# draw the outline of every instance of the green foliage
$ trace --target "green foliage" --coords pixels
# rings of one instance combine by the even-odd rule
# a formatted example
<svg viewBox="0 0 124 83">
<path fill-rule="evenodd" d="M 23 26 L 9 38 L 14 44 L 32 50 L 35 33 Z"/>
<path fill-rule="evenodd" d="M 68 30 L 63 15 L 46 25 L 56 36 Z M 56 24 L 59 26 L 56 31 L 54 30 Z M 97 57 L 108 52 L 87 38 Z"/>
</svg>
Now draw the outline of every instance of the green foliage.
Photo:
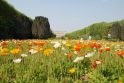
<svg viewBox="0 0 124 83">
<path fill-rule="evenodd" d="M 123 32 L 124 31 L 119 30 L 119 28 L 119 27 L 123 28 L 124 26 L 124 20 L 120 20 L 122 21 L 118 21 L 109 23 L 104 22 L 92 24 L 91 26 L 86 27 L 83 29 L 79 30 L 69 33 L 66 34 L 66 38 L 67 37 L 70 39 L 77 39 L 81 38 L 88 39 L 88 36 L 91 35 L 92 37 L 92 39 L 97 39 L 95 40 L 103 39 L 107 39 L 108 32 L 109 34 L 111 32 L 111 28 L 115 27 L 115 30 L 114 30 L 116 33 L 114 34 L 118 34 L 120 35 L 117 35 L 117 39 L 119 37 L 121 40 L 122 38 L 121 39 Z M 118 31 L 117 33 L 117 29 L 118 30 L 120 31 Z"/>
<path fill-rule="evenodd" d="M 113 23 L 100 22 L 102 23 L 96 23 L 83 29 L 77 31 L 67 34 L 66 33 L 66 37 L 74 39 L 82 38 L 87 39 L 88 37 L 88 35 L 90 35 L 94 38 L 92 39 L 102 39 L 107 36 L 107 32 L 108 33 L 110 28 L 112 24 Z"/>
<path fill-rule="evenodd" d="M 22 14 L 13 7 L 8 3 L 7 2 L 6 0 L 0 0 L 0 39 L 7 39 L 5 38 L 10 39 L 15 38 L 16 34 L 15 35 L 15 30 L 17 27 L 18 26 L 16 18 L 18 15 L 18 17 L 22 17 L 25 15 Z"/>
<path fill-rule="evenodd" d="M 2 38 L 4 38 L 8 37 L 9 38 L 13 38 L 14 36 L 13 37 L 14 32 L 13 32 L 15 28 L 15 24 L 13 20 L 14 19 L 7 18 L 9 17 L 0 16 L 0 40 L 2 36 Z M 3 29 L 3 27 L 4 27 L 4 28 Z"/>
<path fill-rule="evenodd" d="M 121 24 L 119 25 L 124 26 L 124 20 L 122 20 L 118 22 Z"/>
<path fill-rule="evenodd" d="M 9 4 L 8 5 L 7 1 L 3 0 L 0 0 L 0 16 L 7 16 L 11 17 L 12 16 L 16 16 L 21 14 L 19 11 L 15 10 L 15 8 Z"/>
</svg>

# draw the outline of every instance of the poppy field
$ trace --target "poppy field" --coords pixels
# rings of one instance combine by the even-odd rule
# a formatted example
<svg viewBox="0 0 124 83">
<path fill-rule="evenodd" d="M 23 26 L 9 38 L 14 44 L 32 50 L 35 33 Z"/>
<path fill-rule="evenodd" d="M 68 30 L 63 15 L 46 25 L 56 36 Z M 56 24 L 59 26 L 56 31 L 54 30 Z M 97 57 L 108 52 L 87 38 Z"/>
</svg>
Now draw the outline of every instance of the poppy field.
<svg viewBox="0 0 124 83">
<path fill-rule="evenodd" d="M 10 40 L 2 41 L 1 39 L 0 44 L 0 83 L 124 83 L 124 42 L 114 42 L 102 40 L 97 40 L 99 41 L 93 40 L 42 40 Z"/>
</svg>

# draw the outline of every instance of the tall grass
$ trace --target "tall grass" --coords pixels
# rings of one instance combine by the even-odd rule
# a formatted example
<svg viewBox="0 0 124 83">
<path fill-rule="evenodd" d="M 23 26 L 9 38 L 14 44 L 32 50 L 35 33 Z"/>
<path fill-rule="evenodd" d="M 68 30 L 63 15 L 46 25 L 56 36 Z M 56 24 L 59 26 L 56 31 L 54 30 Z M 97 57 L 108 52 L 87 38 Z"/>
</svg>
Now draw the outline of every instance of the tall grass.
<svg viewBox="0 0 124 83">
<path fill-rule="evenodd" d="M 43 41 L 39 40 L 30 40 L 16 41 L 15 40 L 7 42 L 7 46 L 3 46 L 2 41 L 1 44 L 2 50 L 2 48 L 6 48 L 10 51 L 16 48 L 18 48 L 21 50 L 18 54 L 14 54 L 10 53 L 8 55 L 4 56 L 0 55 L 0 83 L 8 83 L 12 82 L 17 83 L 40 83 L 38 82 L 45 83 L 86 83 L 84 82 L 93 83 L 116 83 L 119 81 L 124 81 L 124 58 L 119 56 L 115 54 L 115 50 L 119 49 L 123 51 L 124 51 L 124 43 L 117 43 L 102 41 L 97 41 L 98 44 L 99 42 L 102 46 L 103 52 L 99 54 L 99 48 L 83 47 L 79 53 L 77 54 L 74 53 L 73 46 L 77 44 L 80 40 L 55 40 L 47 40 Z M 92 52 L 95 54 L 91 57 L 85 57 L 84 60 L 74 63 L 73 61 L 76 57 L 85 56 L 87 52 L 88 53 L 89 53 Z M 29 51 L 31 44 L 33 48 L 41 48 L 43 49 L 34 54 L 30 54 Z M 95 68 L 92 68 L 92 66 L 91 62 L 95 61 L 97 60 L 101 60 L 104 61 Z M 49 48 L 53 50 L 53 52 L 47 56 L 44 55 L 44 51 Z M 61 46 L 57 48 L 54 48 L 54 44 L 50 43 L 52 42 L 57 42 L 61 43 Z M 45 42 L 44 46 L 37 46 L 33 44 L 35 42 Z M 23 60 L 19 63 L 14 63 L 13 60 L 18 58 L 20 58 Z M 81 43 L 81 44 L 85 46 L 88 44 L 93 43 L 91 42 L 85 41 Z M 107 46 L 110 47 L 111 51 L 106 51 L 103 49 Z M 73 68 L 75 69 L 74 73 L 70 73 L 69 70 L 71 69 Z M 21 57 L 20 55 L 22 54 L 26 54 L 29 56 L 25 57 Z M 67 54 L 72 54 L 72 58 L 70 59 Z M 81 78 L 84 76 L 88 77 L 87 79 Z M 63 41 L 67 43 L 62 45 Z M 63 51 L 62 48 L 66 48 Z M 70 45 L 71 46 L 67 45 L 66 44 L 70 44 Z M 120 45 L 119 47 L 117 46 Z"/>
</svg>

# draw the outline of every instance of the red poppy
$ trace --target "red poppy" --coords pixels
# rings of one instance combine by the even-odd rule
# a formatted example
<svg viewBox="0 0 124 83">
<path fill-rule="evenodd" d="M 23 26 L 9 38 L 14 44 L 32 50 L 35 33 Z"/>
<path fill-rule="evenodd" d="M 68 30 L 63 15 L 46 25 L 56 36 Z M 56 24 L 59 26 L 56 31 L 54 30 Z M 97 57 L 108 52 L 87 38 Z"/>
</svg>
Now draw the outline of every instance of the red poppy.
<svg viewBox="0 0 124 83">
<path fill-rule="evenodd" d="M 103 49 L 99 49 L 98 52 L 101 53 L 103 52 Z"/>
<path fill-rule="evenodd" d="M 96 62 L 92 61 L 91 64 L 92 66 L 91 67 L 95 69 L 97 66 Z"/>
<path fill-rule="evenodd" d="M 8 44 L 5 42 L 3 42 L 2 45 L 4 47 L 6 47 Z"/>
<path fill-rule="evenodd" d="M 120 51 L 116 52 L 117 55 L 121 57 L 124 55 L 124 51 Z"/>
<path fill-rule="evenodd" d="M 94 42 L 90 44 L 91 48 L 101 48 L 101 44 L 99 43 Z"/>
<path fill-rule="evenodd" d="M 76 46 L 80 47 L 84 46 L 80 43 L 77 43 Z"/>
<path fill-rule="evenodd" d="M 80 51 L 81 49 L 81 47 L 80 46 L 76 46 L 75 49 L 75 51 Z"/>
<path fill-rule="evenodd" d="M 96 48 L 101 48 L 101 44 L 96 44 Z"/>
<path fill-rule="evenodd" d="M 72 59 L 72 54 L 70 52 L 68 55 L 69 60 L 70 59 Z"/>
<path fill-rule="evenodd" d="M 94 42 L 90 44 L 91 49 L 92 48 L 95 48 L 96 47 L 96 43 Z"/>
<path fill-rule="evenodd" d="M 110 47 L 106 47 L 105 49 L 106 51 L 110 51 Z"/>
</svg>

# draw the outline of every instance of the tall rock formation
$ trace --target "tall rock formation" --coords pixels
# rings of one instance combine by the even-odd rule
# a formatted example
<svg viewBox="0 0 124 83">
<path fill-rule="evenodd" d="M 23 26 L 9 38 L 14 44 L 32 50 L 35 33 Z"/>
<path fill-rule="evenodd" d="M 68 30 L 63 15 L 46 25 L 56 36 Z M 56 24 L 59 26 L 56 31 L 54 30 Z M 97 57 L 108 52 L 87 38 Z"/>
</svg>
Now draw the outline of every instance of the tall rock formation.
<svg viewBox="0 0 124 83">
<path fill-rule="evenodd" d="M 30 39 L 34 38 L 32 37 L 33 35 L 34 37 L 35 38 L 48 38 L 53 36 L 52 31 L 50 29 L 50 23 L 49 25 L 48 19 L 40 16 L 41 17 L 36 17 L 36 19 L 34 21 L 25 15 L 18 11 L 13 7 L 9 4 L 8 4 L 6 0 L 0 0 L 0 39 Z M 33 23 L 33 27 L 32 25 Z M 32 33 L 33 31 L 33 34 Z"/>
<path fill-rule="evenodd" d="M 25 16 L 18 16 L 15 18 L 16 24 L 17 27 L 15 28 L 16 38 L 17 40 L 17 38 L 22 39 L 27 39 L 32 38 L 32 29 L 31 31 L 32 24 L 32 20 Z"/>
<path fill-rule="evenodd" d="M 32 28 L 32 33 L 34 38 L 39 38 L 37 39 L 42 38 L 40 39 L 44 38 L 43 39 L 49 38 L 53 36 L 54 36 L 54 35 L 51 30 L 50 27 L 50 25 L 48 19 L 49 18 L 38 16 L 34 18 L 36 19 L 33 21 Z"/>
</svg>

